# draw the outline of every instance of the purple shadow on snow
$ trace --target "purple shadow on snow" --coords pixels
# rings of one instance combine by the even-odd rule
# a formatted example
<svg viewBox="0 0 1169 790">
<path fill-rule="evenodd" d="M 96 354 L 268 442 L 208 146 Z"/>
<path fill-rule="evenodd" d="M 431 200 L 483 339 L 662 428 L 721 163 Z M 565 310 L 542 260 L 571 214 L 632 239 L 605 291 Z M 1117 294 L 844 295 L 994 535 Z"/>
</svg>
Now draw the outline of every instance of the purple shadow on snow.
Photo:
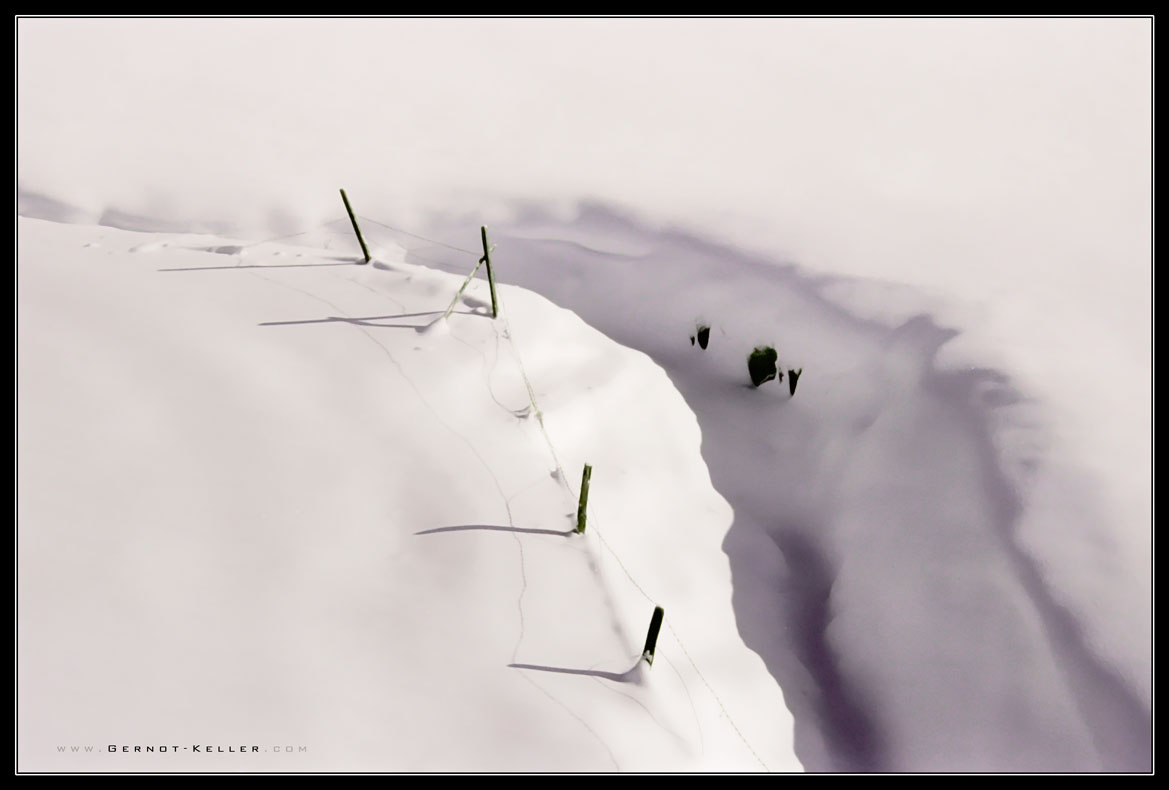
<svg viewBox="0 0 1169 790">
<path fill-rule="evenodd" d="M 594 677 L 619 682 L 632 682 L 638 680 L 640 660 L 633 667 L 622 673 L 618 673 L 589 669 L 576 669 L 528 664 L 512 663 L 507 666 L 513 668 L 553 673 Z"/>
<path fill-rule="evenodd" d="M 69 224 L 74 223 L 84 223 L 92 219 L 81 209 L 46 195 L 18 187 L 18 215 L 36 219 Z"/>
<path fill-rule="evenodd" d="M 435 312 L 427 312 L 364 317 L 353 317 L 329 316 L 322 318 L 268 322 L 259 323 L 259 326 L 285 326 L 342 323 L 366 327 L 384 329 L 411 329 L 418 331 L 426 329 L 431 324 L 386 323 L 384 322 L 407 318 L 438 316 L 442 315 L 441 311 Z"/>
<path fill-rule="evenodd" d="M 557 531 L 553 530 L 496 525 L 460 525 L 434 528 L 413 533 L 417 535 L 425 535 L 469 531 L 495 531 L 522 534 L 547 535 L 565 537 L 572 535 L 574 530 Z"/>
<path fill-rule="evenodd" d="M 927 416 L 937 419 L 965 456 L 974 459 L 972 473 L 960 482 L 988 514 L 973 524 L 955 523 L 936 500 L 924 502 L 919 524 L 897 525 L 903 534 L 930 529 L 933 518 L 997 550 L 1042 621 L 1040 636 L 1069 680 L 1065 690 L 1091 736 L 1103 770 L 1147 771 L 1151 765 L 1151 714 L 1139 698 L 1090 648 L 1075 614 L 1060 604 L 1016 534 L 1021 506 L 993 448 L 993 410 L 1022 400 L 1002 374 L 985 370 L 945 372 L 933 362 L 938 349 L 956 334 L 922 315 L 895 325 L 857 316 L 826 298 L 823 289 L 842 280 L 820 276 L 673 229 L 653 229 L 608 207 L 586 203 L 569 222 L 533 206 L 519 206 L 512 221 L 492 226 L 498 280 L 526 287 L 569 309 L 618 342 L 646 353 L 663 367 L 699 419 L 704 456 L 715 488 L 734 509 L 733 521 L 723 544 L 733 572 L 732 601 L 741 635 L 778 681 L 795 721 L 795 752 L 811 771 L 921 770 L 921 754 L 889 739 L 891 728 L 879 699 L 892 693 L 908 699 L 919 693 L 915 684 L 893 689 L 867 685 L 864 665 L 879 667 L 883 656 L 845 654 L 833 634 L 837 588 L 842 569 L 831 535 L 831 515 L 838 502 L 822 481 L 832 479 L 830 448 L 861 442 L 884 407 L 879 398 L 909 396 L 922 411 L 897 414 L 915 433 L 928 435 Z M 1059 720 L 1044 734 L 1031 722 L 1031 736 L 987 757 L 971 770 L 1074 770 L 1092 760 L 1059 739 L 1081 724 Z M 696 312 L 713 319 L 745 317 L 744 324 L 775 327 L 775 337 L 720 337 L 719 353 L 696 362 L 685 339 Z M 780 362 L 804 369 L 797 401 L 779 387 L 750 388 L 745 355 L 754 344 L 775 341 Z M 847 404 L 840 417 L 816 411 L 819 400 L 841 395 L 818 369 L 816 356 L 792 357 L 813 348 L 821 352 L 853 351 L 837 368 L 842 389 L 871 387 L 878 406 Z M 476 217 L 434 218 L 426 234 L 458 242 Z M 975 690 L 964 689 L 954 697 L 972 704 L 953 711 L 973 718 L 981 715 Z M 1000 732 L 1012 722 L 994 718 L 975 721 L 983 733 Z M 970 666 L 971 671 L 993 679 L 1003 666 Z M 743 469 L 744 457 L 768 458 L 763 469 Z M 771 436 L 783 438 L 769 456 L 757 450 Z M 929 744 L 932 721 L 911 737 Z M 456 273 L 466 267 L 461 259 L 441 268 Z M 931 633 L 917 631 L 914 642 L 929 643 Z M 734 341 L 745 345 L 741 358 L 734 358 Z M 903 621 L 900 627 L 912 634 L 915 624 Z M 785 443 L 808 450 L 793 454 Z M 964 732 L 947 733 L 960 743 Z"/>
<path fill-rule="evenodd" d="M 274 264 L 252 265 L 210 266 L 164 268 L 156 271 L 163 272 L 185 272 L 208 271 L 239 270 L 291 269 L 300 268 L 313 268 L 343 266 L 351 266 L 353 263 L 317 263 L 313 264 Z"/>
</svg>

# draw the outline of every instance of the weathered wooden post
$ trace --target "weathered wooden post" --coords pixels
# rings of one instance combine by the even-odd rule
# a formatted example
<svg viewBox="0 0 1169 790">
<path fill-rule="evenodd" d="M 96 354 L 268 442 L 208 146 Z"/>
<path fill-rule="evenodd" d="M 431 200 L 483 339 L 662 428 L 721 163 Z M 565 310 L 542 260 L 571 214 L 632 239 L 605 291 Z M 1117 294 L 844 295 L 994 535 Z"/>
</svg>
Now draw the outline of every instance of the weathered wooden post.
<svg viewBox="0 0 1169 790">
<path fill-rule="evenodd" d="M 484 252 L 482 260 L 486 263 L 487 273 L 490 289 L 492 304 L 493 319 L 498 316 L 498 311 L 495 284 L 492 265 L 490 256 L 491 248 L 489 245 L 486 225 L 481 227 L 482 244 Z"/>
<path fill-rule="evenodd" d="M 580 495 L 578 507 L 576 532 L 582 534 L 584 533 L 586 526 L 586 517 L 588 496 L 592 467 L 586 463 L 583 471 Z"/>
<path fill-rule="evenodd" d="M 355 215 L 348 200 L 345 190 L 342 188 L 340 191 L 347 213 L 359 242 L 364 258 L 364 262 L 368 264 L 371 259 L 368 249 L 360 229 Z"/>
<path fill-rule="evenodd" d="M 656 645 L 657 640 L 664 617 L 664 609 L 660 606 L 656 606 L 653 613 L 647 635 L 642 657 L 651 667 L 653 662 Z"/>
</svg>

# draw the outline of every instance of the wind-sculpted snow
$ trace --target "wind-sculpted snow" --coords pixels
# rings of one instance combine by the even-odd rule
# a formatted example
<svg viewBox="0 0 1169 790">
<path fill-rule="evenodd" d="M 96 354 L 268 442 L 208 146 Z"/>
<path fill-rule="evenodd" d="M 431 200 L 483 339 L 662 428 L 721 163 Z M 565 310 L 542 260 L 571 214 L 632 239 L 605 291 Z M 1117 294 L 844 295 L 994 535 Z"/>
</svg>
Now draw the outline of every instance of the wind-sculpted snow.
<svg viewBox="0 0 1169 790">
<path fill-rule="evenodd" d="M 828 282 L 675 232 L 652 230 L 595 205 L 569 223 L 535 211 L 493 231 L 506 277 L 572 309 L 615 340 L 648 353 L 664 367 L 699 419 L 711 479 L 736 512 L 724 544 L 734 572 L 736 611 L 742 636 L 767 662 L 796 718 L 796 751 L 811 770 L 1148 770 L 1151 764 L 1151 704 L 1142 690 L 1149 666 L 1148 621 L 1132 615 L 1147 608 L 1139 587 L 1118 568 L 1108 520 L 1097 517 L 1088 488 L 1077 489 L 1064 460 L 1045 452 L 1041 405 L 1030 401 L 1000 372 L 969 366 L 951 369 L 937 362 L 937 353 L 955 334 L 922 315 L 890 321 L 857 318 L 823 296 Z M 795 396 L 784 383 L 751 388 L 745 363 L 752 346 L 774 343 L 782 369 L 804 368 Z M 1053 559 L 1067 553 L 1094 547 L 1098 556 L 1070 572 Z M 712 325 L 709 351 L 687 342 L 698 318 Z M 1032 493 L 1054 485 L 1068 497 L 1058 511 Z M 877 283 L 866 294 L 879 315 L 883 290 Z M 1108 590 L 1084 607 L 1083 588 Z M 457 227 L 435 223 L 440 238 L 452 237 Z M 633 258 L 613 255 L 611 249 L 638 249 Z"/>
<path fill-rule="evenodd" d="M 18 415 L 19 767 L 26 771 L 428 771 L 799 770 L 782 691 L 736 633 L 728 560 L 717 550 L 732 513 L 711 485 L 693 415 L 659 367 L 534 294 L 501 285 L 502 318 L 491 320 L 484 282 L 474 281 L 448 320 L 441 319 L 461 279 L 403 262 L 401 251 L 382 244 L 373 265 L 363 266 L 333 237 L 331 250 L 186 235 L 146 234 L 20 218 L 18 257 Z M 588 532 L 576 536 L 570 475 L 587 460 L 595 466 Z M 643 634 L 655 604 L 668 612 L 652 673 L 637 669 Z"/>
<path fill-rule="evenodd" d="M 796 716 L 795 747 L 809 768 L 1148 768 L 1152 689 L 1152 18 L 823 19 L 124 19 L 17 18 L 18 215 L 55 258 L 18 250 L 20 451 L 22 516 L 47 508 L 68 589 L 92 607 L 28 633 L 106 647 L 125 630 L 102 612 L 121 585 L 188 584 L 223 613 L 235 597 L 270 596 L 290 565 L 340 564 L 341 548 L 278 549 L 222 567 L 260 569 L 261 584 L 224 579 L 209 593 L 167 559 L 199 561 L 251 522 L 264 542 L 283 519 L 297 547 L 327 525 L 414 521 L 408 542 L 435 554 L 414 566 L 373 531 L 342 532 L 371 565 L 336 571 L 365 596 L 387 577 L 438 609 L 483 584 L 484 637 L 518 689 L 467 680 L 483 711 L 536 697 L 525 767 L 748 766 L 790 767 L 791 738 L 775 679 Z M 318 606 L 301 629 L 291 614 L 248 629 L 227 615 L 228 631 L 262 646 L 284 639 L 298 660 L 232 698 L 288 723 L 382 721 L 387 698 L 361 699 L 362 682 L 385 674 L 413 700 L 450 687 L 417 653 L 385 670 L 390 641 L 371 621 L 422 634 L 427 625 L 359 607 L 349 622 Z M 555 344 L 562 310 L 478 335 L 490 302 L 477 284 L 462 300 L 426 266 L 465 276 L 477 258 L 481 224 L 490 225 L 498 278 L 541 292 L 639 354 L 617 359 L 585 343 Z M 569 525 L 581 463 L 598 471 L 590 556 L 553 552 L 557 572 L 592 595 L 601 634 L 573 621 L 597 659 L 525 652 L 569 616 L 540 580 L 549 553 L 580 544 L 543 520 L 551 508 Z M 517 765 L 513 742 L 486 716 L 449 723 L 440 703 L 405 725 L 392 753 L 447 767 Z M 676 680 L 670 716 L 647 702 L 613 645 L 635 649 L 648 598 L 668 595 L 665 640 L 722 670 L 709 686 L 689 661 L 652 674 Z M 601 688 L 672 746 L 645 758 L 582 705 Z M 73 660 L 45 664 L 31 681 L 80 706 L 98 683 L 64 682 Z M 377 723 L 359 747 L 334 732 L 334 764 L 364 765 L 386 731 Z M 232 660 L 166 628 L 161 641 L 203 668 Z M 746 354 L 775 347 L 783 379 L 749 387 Z M 714 640 L 685 638 L 687 616 L 704 627 L 726 616 L 732 597 L 740 634 Z M 336 189 L 345 187 L 376 254 L 364 269 Z M 537 471 L 495 458 L 495 442 L 515 450 L 516 439 L 551 462 Z M 291 694 L 307 668 L 335 666 L 356 653 L 367 663 Z M 132 672 L 95 650 L 101 669 L 76 676 L 130 689 Z M 461 378 L 427 383 L 413 363 L 456 355 Z M 103 692 L 129 723 L 142 699 Z M 662 390 L 633 380 L 656 363 L 669 373 Z M 182 538 L 169 543 L 144 523 L 177 520 Z M 670 730 L 704 757 L 678 763 Z M 115 570 L 99 581 L 84 557 L 93 552 Z M 657 586 L 616 559 L 666 574 Z M 707 563 L 660 562 L 684 547 Z M 156 697 L 163 675 L 135 662 Z M 464 764 L 449 756 L 487 730 Z M 190 537 L 183 523 L 230 524 Z M 166 661 L 132 638 L 124 651 Z M 192 491 L 245 492 L 205 502 Z M 134 540 L 88 543 L 108 531 Z M 570 729 L 544 725 L 549 707 Z"/>
<path fill-rule="evenodd" d="M 534 212 L 493 230 L 505 278 L 546 294 L 618 341 L 650 354 L 666 371 L 698 418 L 709 478 L 735 511 L 722 546 L 731 563 L 736 626 L 746 644 L 763 658 L 795 719 L 794 745 L 802 763 L 812 770 L 1146 770 L 1150 764 L 1151 714 L 1140 680 L 1149 658 L 1131 613 L 1141 605 L 1110 552 L 1107 525 L 1098 518 L 1088 488 L 1076 492 L 1064 477 L 1072 467 L 1046 452 L 1041 410 L 993 369 L 942 366 L 937 354 L 954 335 L 924 316 L 897 319 L 913 295 L 885 285 L 818 279 L 680 234 L 648 229 L 607 210 L 592 206 L 559 234 L 556 219 Z M 510 492 L 461 425 L 447 424 L 381 338 L 386 330 L 412 330 L 414 354 L 446 338 L 470 354 L 466 387 L 479 386 L 498 415 L 519 426 L 543 425 L 569 447 L 582 443 L 593 429 L 579 399 L 539 415 L 514 372 L 520 361 L 510 329 L 475 342 L 438 321 L 452 287 L 424 269 L 381 263 L 355 270 L 348 254 L 305 254 L 313 245 L 342 250 L 352 243 L 335 222 L 297 240 L 310 247 L 261 246 L 152 235 L 124 245 L 139 256 L 211 254 L 201 259 L 169 258 L 159 273 L 224 272 L 269 283 L 324 307 L 321 316 L 274 316 L 258 325 L 271 329 L 351 327 L 396 370 L 431 419 L 475 458 L 506 515 L 499 523 L 452 521 L 416 531 L 421 536 L 510 533 L 520 585 L 511 607 L 519 623 L 507 664 L 587 732 L 610 768 L 630 767 L 603 735 L 543 685 L 547 676 L 590 677 L 595 683 L 625 677 L 628 666 L 549 662 L 520 649 L 532 629 L 529 541 L 567 535 L 573 503 L 562 502 L 563 525 L 523 524 L 512 508 L 543 487 L 538 476 Z M 635 402 L 653 408 L 643 392 L 621 394 L 610 362 L 539 343 L 525 353 L 551 403 L 584 380 L 603 385 L 589 408 L 620 415 Z M 785 383 L 750 387 L 746 354 L 760 343 L 776 345 L 781 370 L 804 369 L 796 395 Z M 282 277 L 313 273 L 366 293 L 348 308 Z M 662 516 L 633 506 L 624 487 L 601 494 L 598 508 L 637 523 Z M 635 643 L 624 622 L 638 619 L 636 603 L 611 598 L 607 584 L 601 597 L 620 642 Z M 896 306 L 881 319 L 857 317 L 830 300 L 841 288 L 882 315 L 881 295 L 896 293 Z M 412 258 L 462 274 L 469 260 L 429 245 Z M 437 312 L 410 310 L 385 277 L 401 277 L 413 292 L 434 300 Z M 603 466 L 628 456 L 639 431 L 609 436 Z M 1062 553 L 1094 558 L 1072 579 L 1050 558 Z M 490 303 L 468 293 L 461 302 L 468 316 L 488 314 Z M 712 326 L 706 351 L 685 340 L 699 322 Z M 1083 587 L 1108 590 L 1093 609 L 1081 606 Z M 107 240 L 87 237 L 88 255 L 115 254 Z M 1059 510 L 1037 494 L 1054 488 L 1070 496 Z M 642 470 L 664 490 L 674 490 L 675 481 L 652 468 Z M 436 220 L 430 234 L 455 239 L 453 229 Z M 1045 541 L 1056 518 L 1065 544 Z M 587 565 L 598 574 L 608 545 Z M 553 468 L 543 483 L 563 479 Z"/>
</svg>

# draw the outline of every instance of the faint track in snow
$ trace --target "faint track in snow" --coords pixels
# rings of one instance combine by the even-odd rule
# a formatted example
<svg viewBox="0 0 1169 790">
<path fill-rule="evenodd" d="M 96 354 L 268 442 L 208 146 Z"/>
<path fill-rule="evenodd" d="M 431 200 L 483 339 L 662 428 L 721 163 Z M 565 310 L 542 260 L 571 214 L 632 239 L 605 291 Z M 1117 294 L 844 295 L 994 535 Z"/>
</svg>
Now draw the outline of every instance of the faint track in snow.
<svg viewBox="0 0 1169 790">
<path fill-rule="evenodd" d="M 886 404 L 864 398 L 869 389 L 902 392 L 897 386 L 921 384 L 908 376 L 857 375 L 859 358 L 882 359 L 884 346 L 903 320 L 910 333 L 928 329 L 918 320 L 865 317 L 833 301 L 828 291 L 830 279 L 679 230 L 660 231 L 620 210 L 592 206 L 570 222 L 538 209 L 495 230 L 494 238 L 511 252 L 510 281 L 548 297 L 624 345 L 640 349 L 664 367 L 697 416 L 702 432 L 702 452 L 715 487 L 734 508 L 734 520 L 722 546 L 732 565 L 734 606 L 743 642 L 760 654 L 782 689 L 795 721 L 796 751 L 810 770 L 838 770 L 852 762 L 872 766 L 905 764 L 906 755 L 927 755 L 942 730 L 958 755 L 970 739 L 958 720 L 978 721 L 984 706 L 1007 710 L 1021 697 L 1039 698 L 1042 692 L 1011 695 L 994 686 L 999 701 L 988 703 L 986 694 L 944 691 L 959 702 L 948 717 L 938 695 L 921 696 L 917 708 L 937 712 L 940 727 L 921 726 L 921 717 L 901 716 L 901 741 L 888 743 L 888 711 L 868 697 L 886 695 L 901 703 L 914 698 L 917 685 L 874 682 L 870 676 L 895 677 L 899 646 L 873 655 L 841 639 L 880 641 L 854 625 L 851 633 L 842 625 L 841 606 L 880 609 L 871 590 L 847 602 L 841 591 L 833 496 L 841 447 L 852 448 Z M 1047 577 L 1042 555 L 1032 557 L 1018 535 L 1014 516 L 983 519 L 986 529 L 961 534 L 980 541 L 996 526 L 1003 534 L 1017 585 L 1036 610 L 1043 627 L 1026 649 L 1052 653 L 1067 695 L 1049 694 L 1052 703 L 1073 702 L 1096 743 L 1070 743 L 1061 736 L 1082 726 L 1064 713 L 1025 714 L 1034 739 L 999 737 L 1009 719 L 1000 714 L 983 716 L 978 728 L 986 742 L 1002 743 L 982 756 L 1009 761 L 1026 752 L 1031 760 L 1066 761 L 1068 753 L 1113 752 L 1123 765 L 1125 752 L 1136 752 L 1135 766 L 1148 765 L 1151 716 L 1115 668 L 1093 652 L 1087 614 L 1060 603 L 1059 576 Z M 721 350 L 747 329 L 766 327 L 794 350 L 815 348 L 823 369 L 802 382 L 795 402 L 746 416 L 763 421 L 818 455 L 789 453 L 781 446 L 761 448 L 760 466 L 773 469 L 769 479 L 745 480 L 740 468 L 745 449 L 769 442 L 771 436 L 746 430 L 725 415 L 742 393 L 711 382 L 729 375 L 730 363 L 720 367 Z M 686 353 L 678 308 L 706 310 L 722 332 L 720 344 L 701 358 Z M 634 238 L 653 253 L 632 266 L 598 250 L 591 240 Z M 808 573 L 778 533 L 807 538 L 824 566 L 822 579 Z M 856 567 L 872 555 L 872 547 L 859 541 L 848 547 L 852 563 L 842 580 L 864 580 Z M 782 604 L 794 591 L 811 599 L 824 598 L 814 618 Z M 1052 676 L 1049 670 L 1031 668 L 1019 676 L 1038 689 Z M 935 632 L 944 636 L 960 612 L 935 613 Z M 974 389 L 955 384 L 957 391 L 942 395 L 947 402 L 965 402 Z M 975 400 L 972 414 L 986 419 L 995 403 Z M 969 663 L 969 670 L 993 677 L 998 665 Z M 987 438 L 993 425 L 968 426 L 972 435 Z M 586 239 L 591 250 L 549 235 Z M 834 406 L 817 411 L 807 400 L 813 396 Z M 760 604 L 770 594 L 780 605 L 767 612 Z M 822 485 L 807 470 L 823 463 Z M 824 721 L 824 707 L 836 709 L 834 724 Z M 1012 600 L 1005 592 L 998 601 L 1009 612 Z M 923 672 L 922 679 L 938 681 L 941 672 Z M 721 287 L 711 288 L 710 273 L 718 273 Z M 776 558 L 765 569 L 759 559 L 769 554 Z M 988 456 L 993 476 L 1004 471 Z M 856 418 L 833 425 L 832 416 Z M 909 569 L 898 580 L 917 578 Z M 889 539 L 874 529 L 873 539 Z"/>
<path fill-rule="evenodd" d="M 386 346 L 382 343 L 363 325 L 349 321 L 380 349 L 422 403 L 440 424 L 464 443 L 490 477 L 504 504 L 510 527 L 515 528 L 509 497 L 505 494 L 497 476 L 478 450 L 467 437 L 455 429 L 441 417 L 402 368 L 400 364 Z M 600 735 L 582 718 L 538 683 L 525 672 L 520 672 L 524 679 L 573 717 L 601 744 L 616 769 L 620 771 L 620 766 L 612 750 Z M 524 636 L 524 619 L 522 602 L 527 589 L 527 581 L 522 542 L 512 533 L 518 549 L 521 573 L 521 589 L 517 599 L 517 608 L 519 616 L 519 633 L 512 657 L 513 663 Z M 328 299 L 295 286 L 266 277 L 253 271 L 248 271 L 251 275 L 292 290 L 326 305 L 347 318 L 351 318 L 349 313 Z"/>
<path fill-rule="evenodd" d="M 401 311 L 405 312 L 406 307 L 391 296 L 368 285 L 352 277 L 343 277 L 335 273 L 331 273 L 335 277 L 358 286 L 374 294 L 383 298 L 392 303 Z"/>
<path fill-rule="evenodd" d="M 520 675 L 538 690 L 580 723 L 602 746 L 605 750 L 615 769 L 621 770 L 619 763 L 612 750 L 604 740 L 585 720 L 528 675 L 527 671 L 521 670 Z"/>
<path fill-rule="evenodd" d="M 575 499 L 576 495 L 569 484 L 555 447 L 544 423 L 543 415 L 537 402 L 535 391 L 523 363 L 509 321 L 504 317 L 505 332 L 529 396 L 532 408 L 555 464 L 560 484 Z M 764 770 L 770 773 L 770 769 L 733 719 L 722 700 L 689 653 L 673 625 L 667 621 L 666 626 L 697 675 L 716 702 L 727 721 L 742 743 Z M 593 533 L 617 563 L 629 582 L 649 603 L 656 603 L 635 578 L 616 551 L 605 539 L 601 530 L 594 525 Z M 600 587 L 606 591 L 607 600 L 615 626 L 624 634 L 623 624 L 616 615 L 616 610 L 603 582 Z M 589 554 L 590 569 L 601 579 L 595 557 Z M 500 309 L 506 313 L 501 293 L 499 297 Z M 590 505 L 588 509 L 591 519 L 595 511 L 595 505 Z"/>
<path fill-rule="evenodd" d="M 648 706 L 633 696 L 624 692 L 597 676 L 591 676 L 590 679 L 605 689 L 624 698 L 629 700 L 643 710 L 653 723 L 664 733 L 670 736 L 679 744 L 684 747 L 689 745 L 686 739 L 662 723 L 653 713 Z"/>
<path fill-rule="evenodd" d="M 348 320 L 344 322 L 356 327 L 361 333 L 383 353 L 424 406 L 441 425 L 462 442 L 475 457 L 491 479 L 508 512 L 509 525 L 514 527 L 511 518 L 510 509 L 507 505 L 507 497 L 494 471 L 471 441 L 442 418 L 414 382 L 405 372 L 390 350 L 363 325 L 352 320 Z M 295 286 L 268 278 L 253 272 L 248 273 L 295 291 L 329 306 L 347 319 L 353 318 L 349 313 L 329 300 Z"/>
<path fill-rule="evenodd" d="M 705 749 L 704 738 L 700 720 L 686 681 L 677 667 L 668 656 L 663 656 L 666 662 L 678 677 L 686 696 L 692 711 L 699 740 L 701 754 L 705 755 Z"/>
</svg>

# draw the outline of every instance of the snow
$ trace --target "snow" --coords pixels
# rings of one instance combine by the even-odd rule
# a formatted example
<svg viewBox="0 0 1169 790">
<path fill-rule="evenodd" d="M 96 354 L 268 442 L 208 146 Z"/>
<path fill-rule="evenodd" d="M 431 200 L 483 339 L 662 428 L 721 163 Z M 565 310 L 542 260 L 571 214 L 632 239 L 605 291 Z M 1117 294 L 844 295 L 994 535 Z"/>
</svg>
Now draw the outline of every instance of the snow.
<svg viewBox="0 0 1169 790">
<path fill-rule="evenodd" d="M 286 265 L 291 250 L 264 244 L 242 259 L 222 241 L 190 236 L 159 240 L 135 232 L 19 220 L 21 764 L 25 770 L 278 770 L 415 771 L 798 770 L 783 693 L 735 632 L 728 561 L 718 547 L 732 514 L 710 484 L 693 415 L 659 368 L 536 295 L 501 285 L 508 318 L 497 323 L 484 309 L 485 284 L 476 280 L 447 322 L 440 319 L 460 279 L 402 262 L 384 247 L 373 267 L 328 252 L 305 252 Z M 108 754 L 107 745 L 202 744 L 306 745 L 308 752 L 246 754 L 247 764 L 216 762 L 204 754 Z M 563 476 L 588 459 L 595 467 L 586 533 L 574 534 L 575 500 Z M 654 604 L 668 611 L 653 672 L 636 670 Z M 517 349 L 540 406 L 547 437 L 530 406 Z M 95 755 L 58 754 L 57 744 L 97 744 Z"/>
<path fill-rule="evenodd" d="M 602 252 L 537 234 L 548 220 L 526 218 L 494 230 L 514 281 L 566 305 L 616 340 L 640 348 L 662 364 L 699 419 L 711 477 L 736 514 L 723 548 L 731 558 L 740 631 L 748 644 L 767 660 L 796 716 L 797 753 L 815 769 L 980 770 L 1092 770 L 1131 767 L 1147 760 L 1147 708 L 1140 691 L 1148 672 L 1147 621 L 1129 607 L 1135 596 L 1099 514 L 1076 506 L 1088 500 L 1043 452 L 1035 410 L 998 371 L 939 364 L 939 350 L 954 335 L 925 316 L 883 323 L 841 309 L 824 284 L 795 267 L 781 268 L 676 232 L 656 232 L 598 208 L 582 211 L 570 236 L 595 238 Z M 1062 554 L 1075 560 L 1080 591 L 1093 595 L 1088 608 L 1071 612 L 1049 577 L 1049 554 L 1033 552 L 1026 529 L 1033 524 L 1059 533 Z M 745 362 L 753 347 L 774 343 L 783 370 L 804 368 L 794 397 L 785 382 L 749 389 Z M 1067 502 L 1035 501 L 1033 479 L 1067 487 Z M 700 320 L 712 325 L 709 351 L 701 351 L 687 340 Z M 641 242 L 635 262 L 612 253 L 622 238 L 637 234 Z"/>
<path fill-rule="evenodd" d="M 116 460 L 139 475 L 157 474 L 149 452 L 173 444 L 199 450 L 141 506 L 224 529 L 270 511 L 310 530 L 287 491 L 310 491 L 347 509 L 318 508 L 320 521 L 503 525 L 435 515 L 501 500 L 494 486 L 446 481 L 463 492 L 425 501 L 423 479 L 454 476 L 425 448 L 397 469 L 400 500 L 369 497 L 388 483 L 355 460 L 385 456 L 367 431 L 388 429 L 382 400 L 353 401 L 346 379 L 378 393 L 402 388 L 374 341 L 407 336 L 436 367 L 409 371 L 456 431 L 505 449 L 535 423 L 520 382 L 502 375 L 512 343 L 427 316 L 401 320 L 428 331 L 386 330 L 387 299 L 427 299 L 424 311 L 443 311 L 475 258 L 363 219 L 382 265 L 350 268 L 355 246 L 336 189 L 344 186 L 360 215 L 473 250 L 488 223 L 500 279 L 546 296 L 665 372 L 652 392 L 593 337 L 564 358 L 538 319 L 527 329 L 505 309 L 563 461 L 567 486 L 592 462 L 599 535 L 661 577 L 668 625 L 733 629 L 719 641 L 735 657 L 749 647 L 770 674 L 684 635 L 697 664 L 719 666 L 728 709 L 771 769 L 839 770 L 1147 770 L 1151 759 L 1151 22 L 1147 19 L 687 19 L 665 20 L 26 19 L 18 20 L 18 213 L 78 227 L 22 221 L 19 255 L 21 475 L 64 473 L 93 488 L 43 529 L 82 524 L 82 503 L 120 501 L 128 485 L 73 448 L 137 447 Z M 725 612 L 659 562 L 654 546 L 606 523 L 667 521 L 660 508 L 677 497 L 684 523 L 704 521 L 702 577 L 734 601 Z M 605 577 L 579 583 L 612 595 L 629 665 L 652 607 L 585 533 Z M 737 736 L 697 757 L 678 745 L 618 757 L 622 768 L 759 768 Z M 794 398 L 784 384 L 745 388 L 747 351 L 773 342 L 785 367 L 805 370 Z M 165 268 L 225 268 L 109 279 L 78 267 L 82 259 L 133 272 L 139 258 Z M 599 744 L 593 762 L 568 751 L 521 769 L 613 769 Z M 415 747 L 399 752 L 449 770 L 484 753 Z M 475 539 L 475 557 L 502 547 L 492 529 L 420 535 L 417 540 Z M 280 705 L 312 705 L 283 686 L 243 709 L 274 718 Z M 25 428 L 40 404 L 61 452 L 42 451 Z M 460 397 L 489 383 L 501 402 L 471 420 Z M 359 372 L 323 338 L 361 336 L 367 333 Z M 49 247 L 71 232 L 62 259 L 25 261 L 26 235 Z M 339 441 L 325 449 L 287 428 L 327 420 Z M 654 459 L 639 487 L 613 473 L 638 452 Z M 304 288 L 299 319 L 260 276 Z M 478 371 L 473 381 L 436 374 L 438 351 Z M 242 489 L 220 468 L 222 455 L 238 456 L 257 489 Z M 318 731 L 314 742 L 354 751 L 342 763 L 363 765 L 353 741 Z M 579 669 L 589 662 L 522 654 L 516 663 Z M 721 716 L 686 677 L 702 725 Z M 47 410 L 57 401 L 79 430 L 57 432 Z M 713 326 L 707 352 L 688 343 L 698 320 Z M 539 683 L 586 677 L 511 668 Z M 177 549 L 140 542 L 138 563 Z M 415 272 L 404 297 L 386 286 L 404 271 Z M 229 323 L 200 339 L 208 309 Z M 432 424 L 426 441 L 466 448 Z M 661 417 L 622 422 L 631 403 Z M 600 414 L 615 455 L 592 438 Z M 591 723 L 611 714 L 573 697 Z M 421 433 L 426 413 L 393 415 Z M 506 289 L 505 304 L 523 314 L 526 298 Z M 268 403 L 286 411 L 279 425 L 264 422 Z M 338 701 L 331 719 L 364 718 Z M 319 449 L 322 471 L 292 445 Z M 107 380 L 110 368 L 127 373 L 132 389 Z M 711 496 L 705 517 L 683 499 Z M 196 354 L 178 370 L 170 346 Z M 576 510 L 561 487 L 555 512 Z M 661 435 L 691 442 L 666 453 Z M 312 260 L 337 267 L 273 269 Z M 251 242 L 312 230 L 271 246 Z M 207 503 L 191 488 L 226 492 Z M 341 642 L 363 639 L 331 624 Z"/>
</svg>

